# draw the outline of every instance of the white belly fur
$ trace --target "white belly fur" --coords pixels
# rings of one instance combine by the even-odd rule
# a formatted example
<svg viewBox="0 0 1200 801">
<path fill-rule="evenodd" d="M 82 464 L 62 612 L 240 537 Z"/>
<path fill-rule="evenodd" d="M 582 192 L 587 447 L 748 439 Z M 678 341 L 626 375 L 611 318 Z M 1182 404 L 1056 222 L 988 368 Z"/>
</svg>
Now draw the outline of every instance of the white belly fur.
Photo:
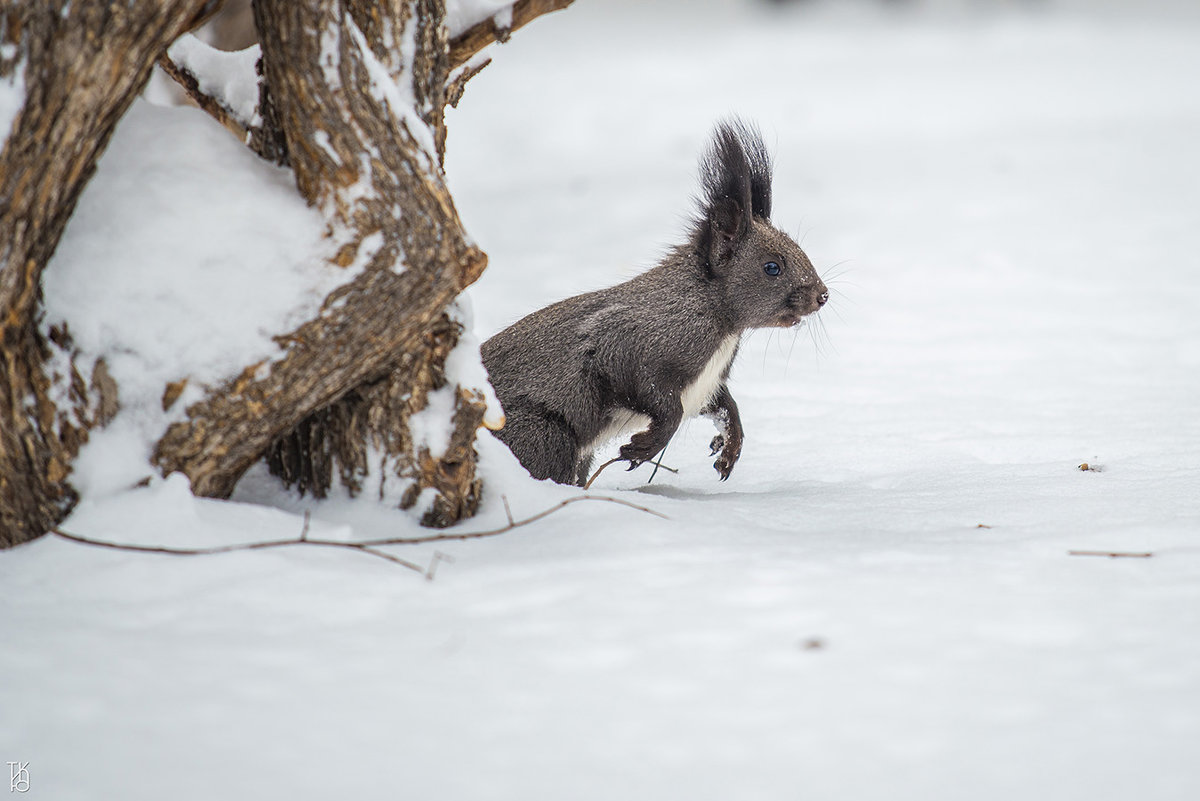
<svg viewBox="0 0 1200 801">
<path fill-rule="evenodd" d="M 697 378 L 682 391 L 681 399 L 684 420 L 697 416 L 708 404 L 716 393 L 722 382 L 722 376 L 732 359 L 740 338 L 739 335 L 730 335 L 722 341 Z"/>
<path fill-rule="evenodd" d="M 731 335 L 720 343 L 716 351 L 693 382 L 686 387 L 681 394 L 684 420 L 698 416 L 713 398 L 722 382 L 722 376 L 732 359 L 740 338 L 738 335 Z M 584 454 L 590 452 L 612 440 L 619 438 L 626 441 L 634 434 L 647 429 L 651 419 L 646 415 L 622 408 L 613 412 L 609 422 L 593 440 L 583 449 Z"/>
</svg>

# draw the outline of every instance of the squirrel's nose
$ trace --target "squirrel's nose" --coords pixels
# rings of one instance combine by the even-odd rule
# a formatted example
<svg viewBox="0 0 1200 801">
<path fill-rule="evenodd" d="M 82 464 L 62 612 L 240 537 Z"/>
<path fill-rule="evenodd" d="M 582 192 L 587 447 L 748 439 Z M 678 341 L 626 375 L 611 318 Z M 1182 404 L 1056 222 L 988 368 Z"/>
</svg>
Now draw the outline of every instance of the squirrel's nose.
<svg viewBox="0 0 1200 801">
<path fill-rule="evenodd" d="M 826 304 L 829 298 L 829 292 L 825 291 L 818 296 L 817 301 L 819 306 L 822 306 Z"/>
</svg>

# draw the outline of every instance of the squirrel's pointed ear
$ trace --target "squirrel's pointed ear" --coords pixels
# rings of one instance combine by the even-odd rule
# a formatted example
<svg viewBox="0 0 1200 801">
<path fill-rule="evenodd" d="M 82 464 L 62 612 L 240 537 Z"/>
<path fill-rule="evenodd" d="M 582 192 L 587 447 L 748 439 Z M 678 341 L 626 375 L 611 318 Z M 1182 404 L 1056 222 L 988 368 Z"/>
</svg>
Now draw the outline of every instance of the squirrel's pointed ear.
<svg viewBox="0 0 1200 801">
<path fill-rule="evenodd" d="M 708 267 L 711 273 L 729 261 L 737 245 L 751 232 L 754 215 L 769 218 L 771 169 L 770 160 L 757 129 L 734 118 L 717 124 L 709 148 L 700 163 L 701 189 L 700 214 L 696 221 L 696 234 L 701 250 L 709 260 Z"/>
<path fill-rule="evenodd" d="M 710 257 L 712 266 L 722 264 L 731 258 L 736 245 L 745 235 L 747 230 L 747 217 L 746 210 L 736 198 L 726 196 L 713 203 L 709 211 L 709 222 L 711 227 L 710 242 L 711 252 Z"/>
</svg>

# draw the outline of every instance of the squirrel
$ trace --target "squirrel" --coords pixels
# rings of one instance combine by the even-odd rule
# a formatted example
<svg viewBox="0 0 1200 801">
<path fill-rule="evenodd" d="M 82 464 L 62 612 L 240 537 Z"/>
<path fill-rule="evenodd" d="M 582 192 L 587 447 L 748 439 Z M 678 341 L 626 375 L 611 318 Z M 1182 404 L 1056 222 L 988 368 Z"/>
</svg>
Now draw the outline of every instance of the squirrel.
<svg viewBox="0 0 1200 801">
<path fill-rule="evenodd" d="M 743 334 L 749 328 L 792 327 L 827 303 L 829 292 L 798 243 L 770 223 L 773 165 L 758 129 L 734 117 L 717 124 L 700 166 L 701 192 L 686 241 L 672 249 L 656 266 L 620 285 L 571 297 L 534 312 L 484 342 L 480 353 L 507 420 L 497 434 L 534 478 L 584 485 L 596 449 L 614 438 L 629 438 L 618 453 L 631 470 L 662 452 L 683 420 L 701 415 L 712 419 L 718 431 L 710 446 L 720 480 L 727 480 L 740 456 L 744 437 L 737 405 L 726 383 Z"/>
</svg>

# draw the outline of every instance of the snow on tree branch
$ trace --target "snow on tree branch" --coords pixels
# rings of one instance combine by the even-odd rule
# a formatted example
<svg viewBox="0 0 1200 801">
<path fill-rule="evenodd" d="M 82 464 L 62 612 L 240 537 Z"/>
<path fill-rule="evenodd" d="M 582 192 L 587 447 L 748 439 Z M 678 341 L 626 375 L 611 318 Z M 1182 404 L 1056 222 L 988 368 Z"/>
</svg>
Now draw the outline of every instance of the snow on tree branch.
<svg viewBox="0 0 1200 801">
<path fill-rule="evenodd" d="M 255 66 L 261 55 L 261 49 L 257 44 L 240 51 L 228 52 L 209 46 L 192 34 L 185 34 L 168 50 L 167 57 L 173 64 L 195 78 L 197 89 L 221 105 L 246 129 L 262 124 L 258 109 L 261 82 Z"/>
<path fill-rule="evenodd" d="M 453 40 L 477 25 L 491 21 L 500 27 L 511 27 L 512 15 L 514 0 L 447 0 L 445 21 L 449 36 Z"/>
<path fill-rule="evenodd" d="M 450 29 L 450 61 L 452 68 L 460 67 L 485 47 L 495 42 L 506 42 L 513 31 L 517 30 L 542 15 L 568 7 L 575 0 L 517 0 L 513 3 L 490 0 L 450 0 L 447 4 L 447 17 L 448 25 L 452 18 L 458 21 Z"/>
</svg>

